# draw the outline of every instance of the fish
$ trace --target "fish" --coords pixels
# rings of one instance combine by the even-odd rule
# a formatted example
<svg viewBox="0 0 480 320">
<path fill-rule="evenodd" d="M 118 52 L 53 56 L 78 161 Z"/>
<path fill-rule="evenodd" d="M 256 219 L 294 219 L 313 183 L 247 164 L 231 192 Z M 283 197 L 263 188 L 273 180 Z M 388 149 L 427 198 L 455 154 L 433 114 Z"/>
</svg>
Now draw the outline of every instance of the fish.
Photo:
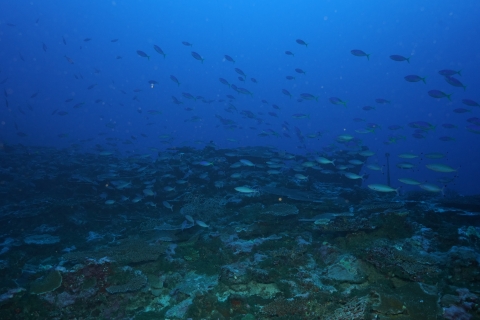
<svg viewBox="0 0 480 320">
<path fill-rule="evenodd" d="M 205 228 L 209 228 L 209 226 L 204 222 L 200 220 L 195 220 L 195 223 L 199 226 Z"/>
<path fill-rule="evenodd" d="M 221 83 L 230 87 L 230 86 L 229 82 L 225 79 L 223 78 L 219 78 L 219 80 Z"/>
<path fill-rule="evenodd" d="M 318 101 L 318 95 L 317 97 L 311 94 L 307 93 L 304 93 L 300 94 L 301 98 L 307 100 L 314 100 Z"/>
<path fill-rule="evenodd" d="M 390 59 L 396 61 L 400 62 L 404 61 L 408 61 L 406 62 L 410 63 L 410 57 L 408 58 L 405 57 L 400 55 L 390 55 Z"/>
<path fill-rule="evenodd" d="M 295 113 L 297 114 L 293 114 L 292 117 L 295 119 L 303 119 L 310 118 L 310 115 L 301 113 Z"/>
<path fill-rule="evenodd" d="M 431 170 L 434 171 L 438 172 L 447 173 L 456 172 L 457 170 L 447 165 L 443 164 L 427 164 L 426 167 Z"/>
<path fill-rule="evenodd" d="M 451 76 L 445 76 L 444 78 L 446 82 L 455 87 L 460 87 L 466 90 L 466 87 L 462 82 L 455 78 Z"/>
<path fill-rule="evenodd" d="M 191 43 L 184 41 L 182 43 L 183 45 L 192 47 L 193 45 Z"/>
<path fill-rule="evenodd" d="M 419 185 L 422 183 L 414 179 L 408 178 L 400 178 L 397 180 L 405 184 L 410 185 Z"/>
<path fill-rule="evenodd" d="M 48 51 L 47 50 L 47 47 L 45 43 L 42 43 L 42 47 L 44 52 Z"/>
<path fill-rule="evenodd" d="M 352 55 L 360 57 L 367 57 L 367 60 L 369 60 L 370 54 L 368 54 L 361 50 L 355 49 L 350 51 Z"/>
<path fill-rule="evenodd" d="M 281 90 L 283 94 L 289 96 L 291 99 L 292 95 L 288 90 L 285 89 L 283 89 Z"/>
<path fill-rule="evenodd" d="M 347 101 L 342 101 L 340 98 L 336 97 L 330 97 L 329 100 L 332 104 L 337 105 L 344 105 L 342 106 L 347 107 L 346 102 Z"/>
<path fill-rule="evenodd" d="M 363 110 L 368 111 L 372 110 L 376 110 L 376 108 L 372 106 L 366 106 L 362 107 Z"/>
<path fill-rule="evenodd" d="M 384 193 L 392 192 L 396 192 L 398 196 L 398 193 L 399 195 L 398 189 L 399 188 L 395 189 L 387 185 L 381 184 L 369 184 L 368 187 L 369 188 L 372 190 L 379 192 L 386 192 Z"/>
<path fill-rule="evenodd" d="M 156 45 L 153 46 L 153 47 L 156 52 L 162 55 L 163 55 L 164 59 L 166 56 L 166 55 L 160 47 Z"/>
<path fill-rule="evenodd" d="M 447 94 L 441 91 L 437 90 L 430 90 L 429 92 L 428 90 L 428 95 L 434 98 L 448 98 L 449 101 L 451 101 L 451 95 L 453 94 Z"/>
<path fill-rule="evenodd" d="M 440 191 L 443 195 L 445 186 L 442 188 L 441 188 L 434 184 L 428 183 L 423 183 L 418 186 L 424 190 L 431 192 L 440 193 Z"/>
<path fill-rule="evenodd" d="M 201 55 L 196 52 L 192 51 L 191 53 L 192 57 L 196 59 L 197 60 L 201 61 L 203 64 L 204 59 Z"/>
<path fill-rule="evenodd" d="M 170 74 L 170 79 L 177 84 L 178 87 L 180 84 L 178 80 L 175 76 L 171 75 Z"/>
<path fill-rule="evenodd" d="M 457 128 L 457 126 L 453 124 L 448 123 L 444 123 L 443 125 L 442 123 L 442 127 L 448 129 L 452 129 Z"/>
<path fill-rule="evenodd" d="M 144 52 L 140 50 L 137 50 L 136 52 L 140 57 L 144 57 L 148 58 L 149 61 L 150 57 L 151 56 L 149 56 Z"/>
<path fill-rule="evenodd" d="M 469 99 L 462 99 L 462 103 L 469 106 L 480 107 L 480 104 L 473 100 Z"/>
<path fill-rule="evenodd" d="M 250 194 L 254 193 L 258 193 L 260 191 L 250 188 L 251 187 L 242 186 L 240 187 L 235 187 L 234 189 L 239 192 L 242 193 Z"/>
<path fill-rule="evenodd" d="M 294 70 L 298 73 L 305 74 L 307 73 L 303 70 L 299 68 L 297 68 Z"/>
<path fill-rule="evenodd" d="M 381 98 L 378 98 L 374 100 L 376 101 L 375 102 L 379 104 L 390 104 L 391 102 L 392 101 Z"/>
<path fill-rule="evenodd" d="M 71 64 L 74 64 L 74 61 L 70 58 L 68 56 L 64 55 L 65 59 Z"/>
<path fill-rule="evenodd" d="M 366 167 L 372 170 L 377 171 L 381 171 L 383 174 L 383 166 L 380 166 L 376 164 L 370 164 L 366 165 Z"/>
<path fill-rule="evenodd" d="M 337 160 L 333 159 L 335 160 L 330 160 L 324 157 L 316 157 L 315 160 L 316 161 L 321 164 L 331 164 L 335 166 L 335 161 Z"/>
<path fill-rule="evenodd" d="M 361 175 L 361 176 L 357 174 L 349 172 L 345 172 L 344 175 L 346 177 L 349 179 L 355 180 L 358 179 L 362 179 L 362 180 L 364 179 L 364 175 Z"/>
<path fill-rule="evenodd" d="M 87 42 L 88 42 L 92 40 L 91 38 L 86 38 L 82 41 Z"/>
<path fill-rule="evenodd" d="M 438 73 L 443 76 L 452 76 L 456 74 L 460 75 L 461 77 L 461 70 L 457 71 L 448 69 L 442 69 L 444 70 L 440 70 Z"/>
<path fill-rule="evenodd" d="M 453 112 L 461 114 L 462 113 L 472 112 L 471 111 L 473 110 L 462 108 L 457 108 L 453 110 Z"/>
<path fill-rule="evenodd" d="M 426 85 L 425 77 L 423 77 L 423 78 L 417 75 L 408 75 L 404 77 L 405 80 L 409 82 L 416 82 L 423 81 Z"/>
<path fill-rule="evenodd" d="M 286 76 L 286 79 L 289 80 L 293 80 L 296 78 L 292 76 Z"/>
<path fill-rule="evenodd" d="M 403 163 L 398 163 L 396 166 L 401 169 L 412 169 L 416 166 L 415 165 L 407 162 L 401 162 Z"/>
<path fill-rule="evenodd" d="M 250 78 L 251 82 L 256 83 L 257 83 L 257 80 L 254 78 Z"/>
<path fill-rule="evenodd" d="M 112 39 L 111 42 L 113 43 L 118 41 L 120 39 Z"/>
<path fill-rule="evenodd" d="M 295 54 L 290 51 L 285 51 L 286 56 L 287 55 L 294 56 L 294 55 Z"/>
<path fill-rule="evenodd" d="M 449 142 L 447 141 L 452 141 L 456 140 L 455 138 L 448 136 L 442 136 L 438 138 L 440 141 Z"/>
<path fill-rule="evenodd" d="M 228 55 L 224 55 L 225 60 L 235 63 L 235 61 L 232 57 Z"/>
<path fill-rule="evenodd" d="M 246 77 L 246 75 L 241 69 L 237 68 L 234 69 L 236 73 L 244 77 Z"/>
<path fill-rule="evenodd" d="M 173 213 L 173 205 L 172 205 L 167 201 L 163 201 L 162 203 L 165 208 L 170 209 Z"/>
<path fill-rule="evenodd" d="M 296 39 L 296 43 L 300 44 L 301 45 L 306 45 L 304 46 L 308 47 L 308 42 L 307 44 L 304 40 L 300 39 Z"/>
<path fill-rule="evenodd" d="M 191 99 L 196 101 L 196 98 L 191 94 L 186 92 L 182 92 L 182 96 L 183 96 L 188 99 Z"/>
</svg>

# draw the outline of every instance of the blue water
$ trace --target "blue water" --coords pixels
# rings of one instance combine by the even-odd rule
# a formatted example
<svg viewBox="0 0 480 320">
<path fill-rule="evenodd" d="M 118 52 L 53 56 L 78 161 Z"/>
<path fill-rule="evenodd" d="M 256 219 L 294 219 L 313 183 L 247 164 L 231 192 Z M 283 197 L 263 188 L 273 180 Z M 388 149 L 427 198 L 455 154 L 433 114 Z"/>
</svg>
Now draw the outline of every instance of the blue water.
<svg viewBox="0 0 480 320">
<path fill-rule="evenodd" d="M 293 153 L 322 152 L 323 148 L 333 145 L 340 149 L 350 148 L 335 141 L 339 135 L 350 134 L 375 153 L 367 162 L 385 165 L 385 153 L 391 153 L 392 186 L 399 186 L 398 178 L 407 177 L 443 186 L 437 179 L 457 176 L 446 188 L 464 194 L 479 194 L 479 135 L 467 130 L 467 119 L 479 116 L 479 108 L 463 105 L 462 99 L 480 100 L 478 37 L 480 4 L 474 1 L 181 1 L 0 1 L 0 86 L 6 95 L 0 111 L 0 139 L 2 144 L 70 148 L 76 152 L 98 152 L 99 148 L 113 152 L 157 155 L 157 151 L 186 145 L 200 148 L 213 143 L 219 148 L 236 148 L 244 146 L 271 146 Z M 416 153 L 440 152 L 446 156 L 438 160 L 411 160 L 417 166 L 411 171 L 400 170 L 394 165 L 402 160 L 397 155 L 407 152 Z M 443 69 L 461 70 L 461 75 L 453 76 L 467 86 L 466 90 L 452 86 L 437 72 Z M 414 130 L 407 125 L 415 121 L 425 121 L 437 127 L 424 133 L 424 139 L 413 138 Z M 425 169 L 425 163 L 442 163 L 458 170 L 453 173 L 443 174 Z M 385 175 L 362 168 L 370 175 L 362 184 L 386 183 Z M 250 91 L 253 95 L 240 94 L 220 82 L 219 77 Z M 426 93 L 433 88 L 452 95 L 451 99 L 433 99 Z M 361 134 L 354 131 L 364 129 L 369 122 L 381 126 L 373 133 Z M 409 83 L 403 77 L 412 74 L 426 77 L 426 82 Z M 185 99 L 183 92 L 215 101 L 210 103 Z M 297 102 L 301 93 L 311 93 L 319 100 Z M 388 57 L 394 54 L 410 57 L 410 63 L 393 61 Z M 224 127 L 216 116 L 234 120 L 234 128 Z M 231 113 L 225 111 L 229 104 L 228 93 L 236 98 L 231 101 L 238 111 Z M 347 107 L 330 103 L 331 96 L 347 101 Z M 354 48 L 370 54 L 369 59 L 352 55 Z M 245 82 L 241 82 L 233 68 L 239 68 L 246 73 Z M 305 138 L 304 144 L 296 137 L 294 127 L 299 127 Z M 255 119 L 245 118 L 240 113 L 244 110 L 254 112 Z M 391 135 L 406 137 L 385 145 Z M 392 102 L 382 106 L 374 101 L 379 97 Z M 203 56 L 204 62 L 192 58 L 192 50 Z M 291 116 L 298 113 L 308 114 L 309 118 L 295 119 Z M 116 146 L 106 144 L 108 138 L 119 139 Z M 461 114 L 452 111 L 458 107 L 472 110 Z M 167 54 L 165 58 L 154 50 L 155 44 Z M 397 124 L 404 129 L 393 131 L 387 128 Z M 318 132 L 324 133 L 314 139 L 305 136 Z M 442 128 L 444 123 L 457 125 L 454 129 Z M 444 135 L 455 139 L 447 142 L 438 139 Z M 150 58 L 138 56 L 137 49 L 145 52 Z M 180 87 L 170 79 L 171 74 L 178 78 Z M 183 104 L 173 104 L 171 96 L 178 98 Z M 309 46 L 297 44 L 296 39 L 303 39 Z M 377 108 L 370 111 L 361 110 L 366 105 Z M 282 89 L 288 90 L 294 97 L 283 95 Z M 302 68 L 306 74 L 295 73 L 295 68 Z M 234 63 L 225 60 L 224 55 L 232 56 Z M 266 137 L 258 135 L 268 130 L 272 130 Z M 149 79 L 158 82 L 152 89 Z M 294 53 L 293 57 L 285 54 L 286 49 Z M 183 45 L 182 40 L 191 43 L 192 47 Z M 353 118 L 363 118 L 364 122 L 355 122 Z M 162 112 L 153 116 L 148 110 Z M 418 190 L 404 185 L 405 190 Z M 284 79 L 291 74 L 295 80 Z M 134 144 L 122 144 L 128 139 Z M 278 118 L 267 113 L 276 112 Z"/>
</svg>

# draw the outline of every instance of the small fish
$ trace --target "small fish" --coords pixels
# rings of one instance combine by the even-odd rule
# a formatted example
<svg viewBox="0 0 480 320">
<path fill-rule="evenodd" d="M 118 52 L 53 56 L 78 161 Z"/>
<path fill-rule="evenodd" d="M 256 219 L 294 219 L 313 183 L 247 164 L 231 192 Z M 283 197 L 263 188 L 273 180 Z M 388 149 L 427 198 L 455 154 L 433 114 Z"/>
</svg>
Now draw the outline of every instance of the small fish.
<svg viewBox="0 0 480 320">
<path fill-rule="evenodd" d="M 437 163 L 433 164 L 428 164 L 424 166 L 428 168 L 426 169 L 429 169 L 433 171 L 445 173 L 456 172 L 457 170 L 445 164 L 440 164 Z"/>
<path fill-rule="evenodd" d="M 168 202 L 167 201 L 163 201 L 162 203 L 165 208 L 170 209 L 173 213 L 173 205 L 172 205 Z"/>
<path fill-rule="evenodd" d="M 42 47 L 45 53 L 47 51 L 47 47 L 44 42 L 43 44 L 42 42 Z"/>
<path fill-rule="evenodd" d="M 229 82 L 225 79 L 223 78 L 219 78 L 219 80 L 221 83 L 230 87 L 230 86 Z"/>
<path fill-rule="evenodd" d="M 305 100 L 314 100 L 318 101 L 318 96 L 315 96 L 309 93 L 303 93 L 299 95 L 301 96 L 301 98 Z"/>
<path fill-rule="evenodd" d="M 178 80 L 175 76 L 171 75 L 170 74 L 170 79 L 177 84 L 178 87 L 180 84 Z"/>
<path fill-rule="evenodd" d="M 92 40 L 91 38 L 86 38 L 82 41 L 87 42 L 88 42 Z"/>
<path fill-rule="evenodd" d="M 419 185 L 422 183 L 414 179 L 408 178 L 399 178 L 398 180 L 403 183 L 409 185 Z"/>
<path fill-rule="evenodd" d="M 235 72 L 242 76 L 246 78 L 246 74 L 240 69 L 238 68 L 233 69 L 235 70 Z"/>
<path fill-rule="evenodd" d="M 429 92 L 428 90 L 428 95 L 434 98 L 448 98 L 449 101 L 451 101 L 451 95 L 453 94 L 447 94 L 441 91 L 437 90 L 430 90 Z"/>
<path fill-rule="evenodd" d="M 67 45 L 66 39 L 62 36 L 62 40 L 65 46 L 66 45 Z"/>
<path fill-rule="evenodd" d="M 390 101 L 382 98 L 379 98 L 375 99 L 375 102 L 379 104 L 389 104 L 392 102 Z"/>
<path fill-rule="evenodd" d="M 251 82 L 256 83 L 257 83 L 257 80 L 254 78 L 250 78 Z"/>
<path fill-rule="evenodd" d="M 299 68 L 297 68 L 294 70 L 298 73 L 305 74 L 307 73 L 303 70 Z"/>
<path fill-rule="evenodd" d="M 466 86 L 461 82 L 457 79 L 451 76 L 445 76 L 445 78 L 446 82 L 455 87 L 460 87 L 466 90 Z"/>
<path fill-rule="evenodd" d="M 453 112 L 461 114 L 462 113 L 472 112 L 471 111 L 473 110 L 462 108 L 457 108 L 453 110 Z"/>
<path fill-rule="evenodd" d="M 188 99 L 191 99 L 196 101 L 196 98 L 192 95 L 191 94 L 186 92 L 182 92 L 182 96 Z"/>
<path fill-rule="evenodd" d="M 294 56 L 294 55 L 295 54 L 290 51 L 285 51 L 286 56 L 287 55 Z"/>
<path fill-rule="evenodd" d="M 140 57 L 144 57 L 148 58 L 149 61 L 150 56 L 149 56 L 144 52 L 140 50 L 137 50 L 136 52 Z"/>
<path fill-rule="evenodd" d="M 192 57 L 193 57 L 197 60 L 201 61 L 203 64 L 204 59 L 201 55 L 196 52 L 191 51 L 193 52 L 191 52 Z"/>
<path fill-rule="evenodd" d="M 426 85 L 425 77 L 423 77 L 423 78 L 417 75 L 408 75 L 404 77 L 405 80 L 409 82 L 416 82 L 423 81 Z"/>
<path fill-rule="evenodd" d="M 440 70 L 438 73 L 443 76 L 452 76 L 456 74 L 460 75 L 461 77 L 461 70 L 457 71 L 448 69 L 443 69 L 445 70 Z"/>
<path fill-rule="evenodd" d="M 368 61 L 369 59 L 370 54 L 368 54 L 361 50 L 355 49 L 353 50 L 351 50 L 351 54 L 355 56 L 362 57 L 366 56 Z"/>
<path fill-rule="evenodd" d="M 193 45 L 191 43 L 184 41 L 182 43 L 183 45 L 192 47 Z"/>
<path fill-rule="evenodd" d="M 235 63 L 235 61 L 232 57 L 228 55 L 224 55 L 225 60 Z"/>
<path fill-rule="evenodd" d="M 441 188 L 436 185 L 429 183 L 422 183 L 424 184 L 420 184 L 419 187 L 426 191 L 437 193 L 442 193 L 443 195 L 444 189 L 446 187 Z"/>
<path fill-rule="evenodd" d="M 345 172 L 344 175 L 346 178 L 354 180 L 361 179 L 363 180 L 364 179 L 364 175 L 360 175 L 353 173 L 349 172 Z"/>
<path fill-rule="evenodd" d="M 286 76 L 286 79 L 289 80 L 293 80 L 296 78 L 292 76 Z"/>
<path fill-rule="evenodd" d="M 470 99 L 462 99 L 462 103 L 466 105 L 476 107 L 480 107 L 480 104 L 475 101 L 474 101 Z"/>
<path fill-rule="evenodd" d="M 111 42 L 113 43 L 118 41 L 120 39 L 112 39 Z"/>
<path fill-rule="evenodd" d="M 93 84 L 89 86 L 88 85 L 87 89 L 90 90 L 94 88 L 96 85 L 97 87 L 97 84 Z"/>
<path fill-rule="evenodd" d="M 163 55 L 164 59 L 166 56 L 166 55 L 160 47 L 156 45 L 153 46 L 153 47 L 156 52 L 162 55 Z"/>
<path fill-rule="evenodd" d="M 111 205 L 115 203 L 115 200 L 106 200 L 105 203 L 107 205 Z"/>
<path fill-rule="evenodd" d="M 365 106 L 361 108 L 366 111 L 375 110 L 375 107 L 371 106 Z"/>
<path fill-rule="evenodd" d="M 453 124 L 448 123 L 444 123 L 443 125 L 442 123 L 442 127 L 448 129 L 452 129 L 457 128 L 457 126 Z"/>
<path fill-rule="evenodd" d="M 291 99 L 292 95 L 288 90 L 284 89 L 282 89 L 282 93 L 285 95 L 289 96 Z"/>
<path fill-rule="evenodd" d="M 379 192 L 396 192 L 398 196 L 398 189 L 395 189 L 387 185 L 379 184 L 369 184 L 368 187 L 369 188 L 372 190 Z"/>
<path fill-rule="evenodd" d="M 74 61 L 70 58 L 68 56 L 64 55 L 64 56 L 66 59 L 70 64 L 74 64 Z"/>
<path fill-rule="evenodd" d="M 400 55 L 390 55 L 390 59 L 396 61 L 400 62 L 404 61 L 408 61 L 406 62 L 410 63 L 409 59 L 411 59 Z"/>
<path fill-rule="evenodd" d="M 304 46 L 308 47 L 308 42 L 307 44 L 304 40 L 300 39 L 296 39 L 296 43 L 300 44 L 301 45 L 306 45 Z"/>
<path fill-rule="evenodd" d="M 205 228 L 209 228 L 209 227 L 205 222 L 198 220 L 196 220 L 195 223 L 201 227 Z"/>
<path fill-rule="evenodd" d="M 258 191 L 249 187 L 241 186 L 243 187 L 235 187 L 234 189 L 239 192 L 242 193 L 250 194 L 253 193 L 258 193 Z"/>
<path fill-rule="evenodd" d="M 332 104 L 337 105 L 343 105 L 344 107 L 348 106 L 346 105 L 346 101 L 344 101 L 337 97 L 333 97 L 329 98 L 329 100 Z"/>
</svg>

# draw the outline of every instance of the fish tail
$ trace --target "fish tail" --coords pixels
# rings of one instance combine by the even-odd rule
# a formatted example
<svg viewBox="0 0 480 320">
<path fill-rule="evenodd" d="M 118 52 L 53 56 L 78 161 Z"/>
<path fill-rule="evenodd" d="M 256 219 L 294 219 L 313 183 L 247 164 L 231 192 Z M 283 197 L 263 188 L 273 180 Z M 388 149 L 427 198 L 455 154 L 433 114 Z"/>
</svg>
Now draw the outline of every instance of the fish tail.
<svg viewBox="0 0 480 320">
<path fill-rule="evenodd" d="M 422 77 L 422 81 L 426 84 L 426 77 L 424 77 L 423 79 Z"/>
<path fill-rule="evenodd" d="M 369 60 L 370 54 L 368 54 L 366 55 L 368 62 Z"/>
<path fill-rule="evenodd" d="M 446 95 L 449 101 L 451 101 L 451 96 L 452 94 L 448 95 Z"/>
<path fill-rule="evenodd" d="M 406 62 L 410 63 L 410 57 L 405 59 L 408 61 Z"/>
</svg>

